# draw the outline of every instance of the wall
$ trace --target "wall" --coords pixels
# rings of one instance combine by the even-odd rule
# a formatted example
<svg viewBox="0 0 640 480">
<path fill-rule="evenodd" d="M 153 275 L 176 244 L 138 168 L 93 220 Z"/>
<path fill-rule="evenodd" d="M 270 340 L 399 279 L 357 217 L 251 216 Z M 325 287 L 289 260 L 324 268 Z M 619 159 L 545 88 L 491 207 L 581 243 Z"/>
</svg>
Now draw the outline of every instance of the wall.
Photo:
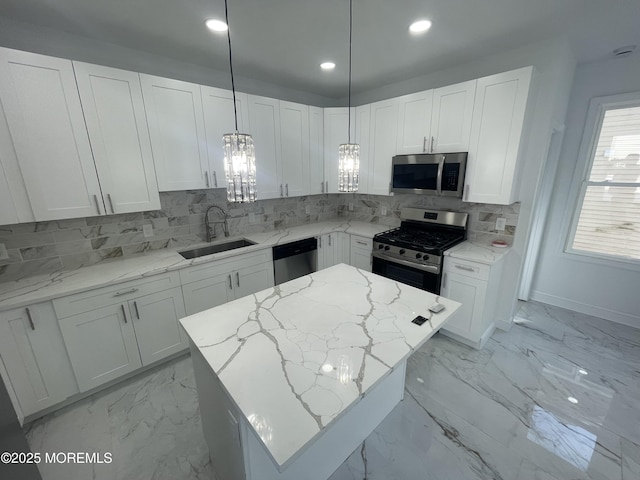
<svg viewBox="0 0 640 480">
<path fill-rule="evenodd" d="M 573 211 L 577 200 L 577 192 L 571 188 L 575 178 L 581 178 L 584 166 L 588 159 L 578 157 L 590 100 L 595 97 L 640 91 L 640 55 L 636 54 L 628 57 L 581 65 L 577 69 L 567 116 L 565 137 L 560 155 L 560 161 L 537 269 L 534 279 L 532 297 L 537 300 L 630 325 L 640 328 L 640 298 L 637 293 L 640 283 L 640 268 L 626 264 L 592 260 L 587 257 L 563 252 Z"/>
<path fill-rule="evenodd" d="M 127 214 L 0 226 L 0 242 L 6 245 L 10 260 L 0 260 L 0 281 L 8 281 L 31 275 L 78 268 L 167 248 L 183 248 L 205 241 L 204 213 L 209 205 L 218 205 L 229 213 L 229 232 L 233 236 L 280 229 L 285 227 L 339 218 L 343 218 L 378 223 L 394 227 L 400 224 L 400 208 L 408 206 L 465 211 L 470 213 L 470 237 L 486 240 L 500 238 L 512 243 L 518 218 L 519 204 L 507 207 L 464 203 L 459 200 L 411 195 L 399 195 L 391 197 L 347 194 L 320 195 L 282 199 L 262 200 L 252 204 L 227 204 L 225 189 L 161 192 L 161 210 Z M 492 230 L 498 215 L 506 217 L 508 226 L 502 235 Z M 143 227 L 147 224 L 153 225 L 153 237 L 144 238 Z M 379 215 L 381 205 L 387 207 L 387 216 Z M 349 211 L 349 203 L 353 203 L 354 211 Z M 218 227 L 218 238 L 222 237 L 222 230 Z M 308 206 L 311 214 L 305 214 Z"/>
</svg>

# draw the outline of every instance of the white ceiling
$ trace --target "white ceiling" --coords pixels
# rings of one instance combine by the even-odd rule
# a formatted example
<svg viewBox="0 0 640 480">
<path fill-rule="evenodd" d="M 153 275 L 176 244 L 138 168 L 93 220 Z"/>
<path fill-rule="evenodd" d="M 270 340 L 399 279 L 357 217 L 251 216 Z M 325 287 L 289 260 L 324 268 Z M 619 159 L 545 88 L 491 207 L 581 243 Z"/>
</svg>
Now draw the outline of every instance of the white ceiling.
<svg viewBox="0 0 640 480">
<path fill-rule="evenodd" d="M 579 62 L 603 59 L 619 46 L 640 43 L 640 0 L 354 0 L 353 91 L 357 93 L 408 78 L 424 75 L 491 54 L 553 37 L 567 36 Z M 348 67 L 348 0 L 228 0 L 235 72 L 240 75 L 327 97 L 344 97 Z M 213 34 L 204 27 L 205 19 L 212 17 L 224 18 L 224 0 L 0 0 L 0 17 L 55 29 L 220 70 L 228 69 L 226 34 Z M 434 24 L 430 31 L 419 37 L 408 35 L 408 25 L 417 18 L 430 18 Z M 320 72 L 319 63 L 330 59 L 338 65 L 333 72 Z"/>
</svg>

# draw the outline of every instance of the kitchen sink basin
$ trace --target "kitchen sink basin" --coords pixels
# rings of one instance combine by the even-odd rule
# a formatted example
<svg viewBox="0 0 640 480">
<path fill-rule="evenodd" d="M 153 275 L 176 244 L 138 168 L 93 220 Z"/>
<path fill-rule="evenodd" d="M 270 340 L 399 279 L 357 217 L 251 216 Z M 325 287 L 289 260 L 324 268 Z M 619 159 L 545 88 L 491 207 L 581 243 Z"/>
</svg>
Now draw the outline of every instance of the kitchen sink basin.
<svg viewBox="0 0 640 480">
<path fill-rule="evenodd" d="M 190 259 L 222 252 L 244 247 L 254 245 L 257 243 L 244 239 L 211 245 L 194 249 L 178 252 L 184 259 Z"/>
</svg>

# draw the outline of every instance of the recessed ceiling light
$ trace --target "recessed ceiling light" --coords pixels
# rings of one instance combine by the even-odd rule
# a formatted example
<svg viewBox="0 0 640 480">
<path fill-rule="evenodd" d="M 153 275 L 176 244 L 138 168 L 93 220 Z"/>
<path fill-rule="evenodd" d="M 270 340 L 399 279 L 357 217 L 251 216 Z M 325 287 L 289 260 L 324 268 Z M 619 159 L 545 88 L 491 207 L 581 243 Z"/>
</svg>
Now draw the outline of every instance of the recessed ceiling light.
<svg viewBox="0 0 640 480">
<path fill-rule="evenodd" d="M 227 25 L 224 21 L 216 19 L 208 19 L 205 23 L 207 27 L 208 28 L 212 31 L 217 32 L 225 32 L 229 29 Z"/>
<path fill-rule="evenodd" d="M 320 64 L 320 67 L 324 70 L 331 70 L 335 68 L 335 63 L 331 62 L 324 62 Z"/>
<path fill-rule="evenodd" d="M 432 24 L 431 21 L 427 20 L 420 20 L 411 24 L 409 28 L 410 32 L 415 33 L 421 33 L 426 32 L 430 28 Z"/>
</svg>

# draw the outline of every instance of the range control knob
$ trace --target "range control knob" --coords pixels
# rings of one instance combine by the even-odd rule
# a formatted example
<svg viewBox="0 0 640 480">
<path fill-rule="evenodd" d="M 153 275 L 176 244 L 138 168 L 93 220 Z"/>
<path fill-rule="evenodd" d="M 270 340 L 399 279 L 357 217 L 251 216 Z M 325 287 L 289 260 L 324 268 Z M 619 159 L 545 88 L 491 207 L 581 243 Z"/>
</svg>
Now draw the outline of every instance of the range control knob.
<svg viewBox="0 0 640 480">
<path fill-rule="evenodd" d="M 425 254 L 423 257 L 423 260 L 426 261 L 429 259 L 429 256 Z"/>
<path fill-rule="evenodd" d="M 400 249 L 399 251 L 399 255 L 400 253 L 401 255 L 405 253 L 405 249 Z"/>
<path fill-rule="evenodd" d="M 379 250 L 380 249 L 383 249 L 384 247 L 384 245 L 378 245 Z"/>
<path fill-rule="evenodd" d="M 417 253 L 416 255 L 416 259 L 420 259 L 422 256 L 422 254 L 421 253 Z"/>
<path fill-rule="evenodd" d="M 390 250 L 390 245 L 389 247 L 388 245 L 384 247 L 385 252 L 386 251 Z"/>
</svg>

